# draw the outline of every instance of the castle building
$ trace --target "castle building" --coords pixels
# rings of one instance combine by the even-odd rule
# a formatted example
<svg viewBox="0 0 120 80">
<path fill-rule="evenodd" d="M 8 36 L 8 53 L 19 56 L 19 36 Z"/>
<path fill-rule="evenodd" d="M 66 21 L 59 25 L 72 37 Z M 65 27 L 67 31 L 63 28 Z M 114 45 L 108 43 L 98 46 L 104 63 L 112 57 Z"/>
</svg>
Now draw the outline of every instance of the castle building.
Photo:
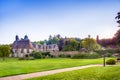
<svg viewBox="0 0 120 80">
<path fill-rule="evenodd" d="M 12 45 L 12 52 L 14 52 L 10 55 L 13 57 L 23 57 L 30 54 L 32 51 L 46 52 L 59 51 L 58 45 L 56 44 L 51 44 L 47 45 L 45 42 L 44 45 L 38 45 L 35 43 L 30 42 L 30 41 L 27 35 L 25 35 L 24 40 L 22 37 L 20 40 L 18 35 L 16 35 L 15 40 Z"/>
</svg>

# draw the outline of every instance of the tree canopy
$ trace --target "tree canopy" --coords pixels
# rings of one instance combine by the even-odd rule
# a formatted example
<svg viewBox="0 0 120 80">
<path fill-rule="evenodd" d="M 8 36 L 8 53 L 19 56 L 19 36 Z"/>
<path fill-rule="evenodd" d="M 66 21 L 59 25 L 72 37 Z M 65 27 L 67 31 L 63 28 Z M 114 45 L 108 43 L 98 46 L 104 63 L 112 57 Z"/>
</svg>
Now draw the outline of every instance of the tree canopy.
<svg viewBox="0 0 120 80">
<path fill-rule="evenodd" d="M 78 40 L 77 42 L 74 38 L 70 38 L 66 40 L 65 43 L 65 44 L 62 50 L 65 51 L 76 51 L 78 48 L 79 44 Z"/>
<path fill-rule="evenodd" d="M 9 56 L 10 52 L 11 54 L 11 49 L 9 45 L 0 45 L 0 56 L 1 58 L 2 56 L 4 61 L 4 57 L 8 56 Z"/>
<path fill-rule="evenodd" d="M 117 23 L 119 23 L 120 25 L 120 12 L 118 12 L 116 17 L 114 18 L 117 19 Z"/>
<path fill-rule="evenodd" d="M 82 47 L 86 48 L 88 51 L 94 50 L 94 49 L 98 48 L 98 45 L 95 39 L 91 38 L 86 38 L 82 40 Z"/>
</svg>

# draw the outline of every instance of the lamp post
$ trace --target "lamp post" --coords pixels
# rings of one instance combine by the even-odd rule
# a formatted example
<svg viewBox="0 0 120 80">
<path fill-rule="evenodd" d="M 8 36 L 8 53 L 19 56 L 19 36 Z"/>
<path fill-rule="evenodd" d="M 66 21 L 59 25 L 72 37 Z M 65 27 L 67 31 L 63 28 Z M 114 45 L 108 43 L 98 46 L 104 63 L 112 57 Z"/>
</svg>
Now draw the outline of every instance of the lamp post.
<svg viewBox="0 0 120 80">
<path fill-rule="evenodd" d="M 105 63 L 105 51 L 104 53 L 105 49 L 103 46 L 102 50 L 103 62 L 103 66 L 104 68 L 106 64 Z"/>
</svg>

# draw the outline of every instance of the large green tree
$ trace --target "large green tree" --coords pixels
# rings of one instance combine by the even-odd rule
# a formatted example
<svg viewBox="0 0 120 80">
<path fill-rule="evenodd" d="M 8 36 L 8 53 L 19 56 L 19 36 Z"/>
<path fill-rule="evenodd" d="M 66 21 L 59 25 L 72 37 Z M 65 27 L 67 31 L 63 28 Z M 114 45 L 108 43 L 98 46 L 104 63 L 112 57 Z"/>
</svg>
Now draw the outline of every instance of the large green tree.
<svg viewBox="0 0 120 80">
<path fill-rule="evenodd" d="M 91 51 L 98 48 L 98 45 L 95 39 L 91 38 L 86 38 L 82 40 L 82 47 L 86 48 L 88 51 Z"/>
<path fill-rule="evenodd" d="M 48 44 L 59 44 L 59 38 L 55 36 L 56 37 L 50 38 L 49 37 Z"/>
<path fill-rule="evenodd" d="M 5 59 L 5 57 L 9 56 L 10 52 L 11 54 L 11 49 L 9 45 L 0 45 L 0 58 L 1 56 L 4 61 Z"/>
<path fill-rule="evenodd" d="M 78 41 L 77 42 L 74 38 L 70 38 L 68 39 L 67 39 L 64 46 L 62 50 L 65 51 L 76 51 L 79 45 L 80 45 Z"/>
</svg>

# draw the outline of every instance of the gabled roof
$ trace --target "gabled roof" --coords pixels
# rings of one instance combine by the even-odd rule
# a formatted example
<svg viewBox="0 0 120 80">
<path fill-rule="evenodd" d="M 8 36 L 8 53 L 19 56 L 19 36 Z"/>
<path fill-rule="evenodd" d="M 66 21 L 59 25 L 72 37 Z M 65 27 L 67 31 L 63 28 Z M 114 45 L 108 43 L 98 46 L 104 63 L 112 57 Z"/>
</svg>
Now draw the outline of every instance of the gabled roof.
<svg viewBox="0 0 120 80">
<path fill-rule="evenodd" d="M 22 39 L 24 40 L 14 41 L 13 45 L 12 43 L 12 48 L 20 48 L 33 49 L 34 48 L 32 44 L 29 39 L 27 40 L 26 40 Z"/>
</svg>

